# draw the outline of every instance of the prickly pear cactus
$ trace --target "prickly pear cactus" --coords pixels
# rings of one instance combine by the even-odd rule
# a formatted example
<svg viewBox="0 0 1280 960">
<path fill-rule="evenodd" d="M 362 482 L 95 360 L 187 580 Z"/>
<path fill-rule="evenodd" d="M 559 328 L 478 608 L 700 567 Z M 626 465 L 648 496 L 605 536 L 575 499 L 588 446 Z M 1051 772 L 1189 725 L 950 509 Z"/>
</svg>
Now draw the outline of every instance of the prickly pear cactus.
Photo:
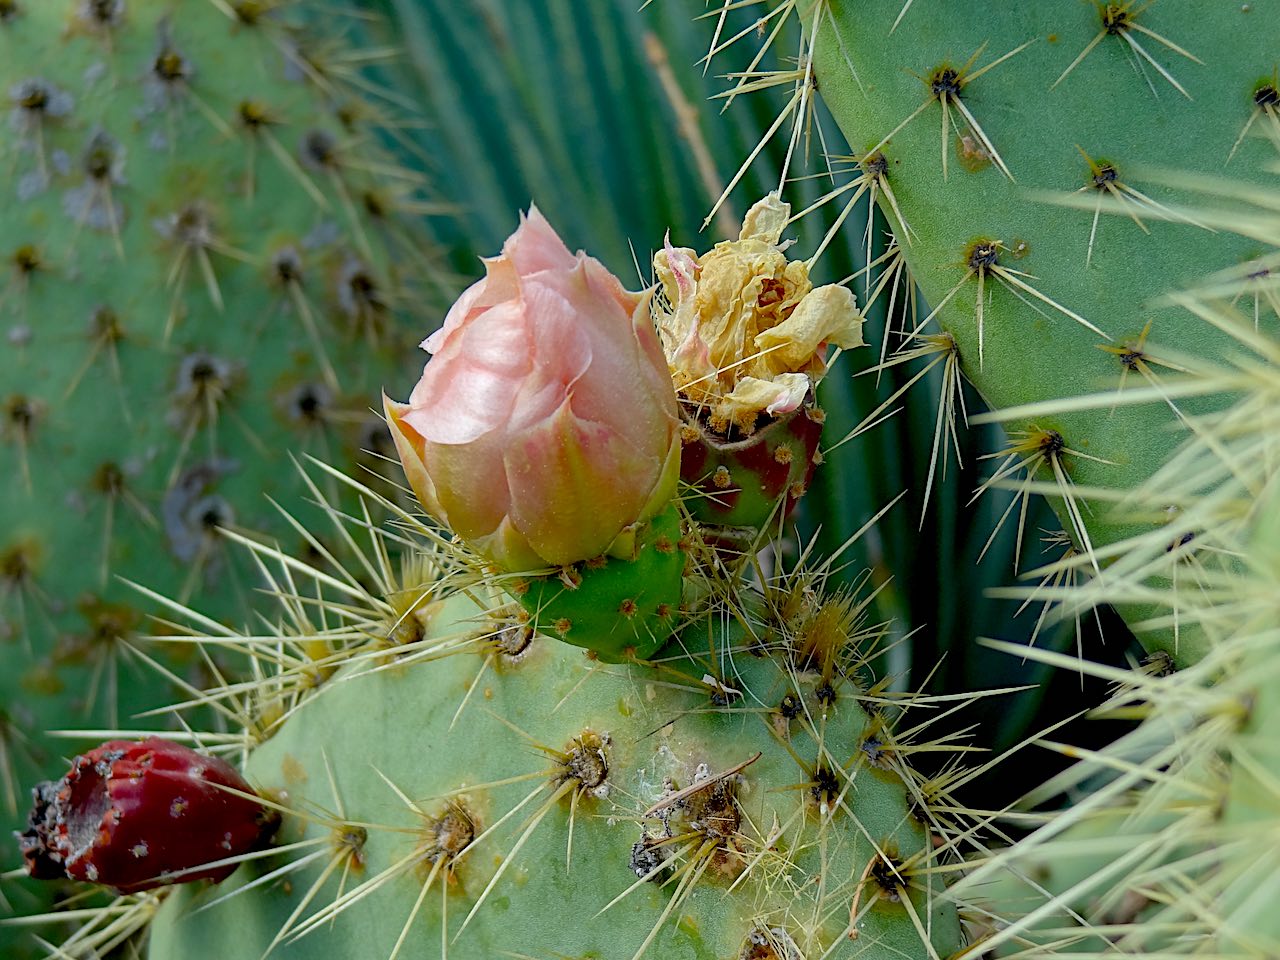
<svg viewBox="0 0 1280 960">
<path fill-rule="evenodd" d="M 799 573 L 690 616 L 679 638 L 649 664 L 603 665 L 565 642 L 533 633 L 518 605 L 459 577 L 454 559 L 426 555 L 445 580 L 415 584 L 405 614 L 343 604 L 375 639 L 330 661 L 344 664 L 309 691 L 267 741 L 254 743 L 244 767 L 247 778 L 284 815 L 274 854 L 253 860 L 220 887 L 173 889 L 151 925 L 151 960 L 201 955 L 211 945 L 232 956 L 312 957 L 318 950 L 355 958 L 538 956 L 749 958 L 948 956 L 963 944 L 958 919 L 939 870 L 949 848 L 933 811 L 943 792 L 910 769 L 911 744 L 894 736 L 892 713 L 862 671 L 880 630 L 863 622 L 864 606 L 852 595 L 824 596 L 818 579 Z M 150 912 L 154 899 L 125 900 L 134 911 Z M 320 573 L 295 566 L 299 586 Z"/>
<path fill-rule="evenodd" d="M 1045 951 L 1163 956 L 1194 943 L 1197 954 L 1234 958 L 1258 956 L 1260 945 L 1274 944 L 1278 933 L 1272 909 L 1280 879 L 1272 851 L 1261 839 L 1275 829 L 1274 709 L 1280 641 L 1276 613 L 1277 584 L 1276 403 L 1280 367 L 1244 360 L 1254 384 L 1223 418 L 1215 414 L 1198 419 L 1194 435 L 1172 461 L 1132 494 L 1133 502 L 1154 509 L 1184 478 L 1199 492 L 1217 475 L 1217 489 L 1185 498 L 1185 513 L 1199 532 L 1181 571 L 1197 568 L 1198 586 L 1171 585 L 1155 596 L 1166 615 L 1199 627 L 1212 642 L 1206 658 L 1179 670 L 1149 666 L 1126 673 L 1087 663 L 1081 669 L 1120 682 L 1096 712 L 1101 717 L 1141 717 L 1141 722 L 1100 751 L 1083 751 L 1078 761 L 1025 800 L 1043 826 L 981 866 L 961 883 L 971 893 L 995 900 L 986 909 L 1004 919 L 985 935 L 984 948 L 999 955 L 1020 956 Z M 1274 357 L 1276 346 L 1222 304 L 1203 306 L 1238 342 L 1242 361 L 1250 349 Z M 1237 475 L 1221 480 L 1220 469 L 1249 450 L 1255 454 Z M 1110 599 L 1106 583 L 1093 596 Z M 1270 236 L 1280 240 L 1273 215 Z"/>
<path fill-rule="evenodd" d="M 1235 343 L 1179 292 L 1268 276 L 1257 234 L 1247 223 L 1202 210 L 1186 180 L 1168 174 L 1171 167 L 1214 183 L 1259 184 L 1277 153 L 1276 82 L 1273 39 L 1280 9 L 1273 0 L 1207 9 L 1195 0 L 1070 4 L 949 4 L 934 2 L 812 0 L 793 6 L 810 37 L 803 74 L 837 119 L 857 161 L 849 177 L 873 184 L 906 265 L 965 375 L 1006 423 L 1010 437 L 994 472 L 1026 497 L 1033 482 L 1050 495 L 1077 549 L 1093 558 L 1085 573 L 1100 573 L 1114 558 L 1107 545 L 1147 533 L 1152 554 L 1178 546 L 1179 533 L 1161 533 L 1171 514 L 1142 518 L 1112 510 L 1107 499 L 1147 479 L 1168 459 L 1189 415 L 1223 405 L 1203 387 L 1180 391 L 1170 379 L 1189 364 L 1230 355 Z M 1154 622 L 1143 627 L 1144 642 L 1186 664 L 1204 653 L 1203 639 Z M 1275 300 L 1255 285 L 1236 306 L 1264 328 L 1276 327 Z M 1117 395 L 1137 391 L 1150 402 L 1110 413 Z M 1139 602 L 1127 609 L 1132 624 L 1155 609 Z M 1073 410 L 1060 400 L 1088 394 Z"/>
<path fill-rule="evenodd" d="M 305 26 L 291 3 L 146 0 L 18 0 L 0 5 L 0 81 L 5 129 L 0 151 L 0 255 L 6 264 L 0 295 L 0 642 L 0 821 L 7 828 L 24 800 L 15 785 L 64 749 L 29 733 L 40 729 L 128 725 L 134 711 L 173 699 L 171 685 L 133 656 L 133 639 L 144 627 L 145 600 L 119 581 L 128 577 L 172 597 L 209 596 L 209 615 L 245 622 L 259 577 L 227 554 L 215 528 L 249 527 L 296 539 L 262 493 L 296 504 L 300 487 L 283 451 L 323 456 L 356 471 L 382 443 L 382 425 L 368 407 L 391 348 L 403 348 L 401 320 L 421 307 L 432 268 L 425 245 L 410 241 L 402 215 L 420 184 L 379 156 L 377 131 L 392 121 L 390 107 L 360 90 L 359 56 L 342 41 L 343 15 Z M 200 658 L 175 646 L 158 655 L 177 676 L 201 682 Z"/>
<path fill-rule="evenodd" d="M 244 954 L 308 955 L 319 947 L 358 957 L 434 951 L 478 958 L 512 952 L 759 957 L 949 955 L 963 945 L 958 912 L 943 878 L 964 838 L 944 776 L 933 782 L 912 772 L 910 752 L 941 747 L 894 734 L 898 698 L 871 684 L 864 672 L 887 628 L 866 623 L 869 596 L 826 590 L 826 565 L 765 574 L 750 552 L 727 560 L 678 502 L 673 455 L 681 450 L 672 363 L 660 349 L 647 299 L 628 295 L 596 260 L 569 251 L 543 218 L 529 215 L 424 346 L 432 355 L 408 403 L 386 403 L 406 477 L 432 522 L 401 509 L 385 534 L 366 518 L 394 506 L 330 466 L 322 473 L 367 498 L 356 514 L 324 505 L 341 530 L 349 520 L 373 545 L 345 569 L 326 553 L 318 568 L 277 547 L 244 539 L 282 607 L 267 632 L 207 631 L 212 621 L 172 598 L 159 598 L 193 627 L 192 641 L 249 656 L 251 682 L 221 683 L 174 707 L 232 707 L 243 729 L 208 739 L 242 755 L 253 801 L 229 812 L 210 804 L 208 822 L 139 815 L 186 799 L 171 782 L 128 810 L 112 803 L 147 791 L 125 777 L 153 747 L 111 741 L 76 762 L 59 784 L 41 786 L 22 846 L 26 863 L 132 892 L 96 915 L 59 952 L 83 956 L 149 918 L 153 959 L 198 953 L 206 943 Z M 825 367 L 828 324 L 801 322 L 822 308 L 796 308 L 774 325 L 752 322 L 778 301 L 760 297 L 761 278 L 739 270 L 740 294 L 702 271 L 727 317 L 752 334 L 737 348 L 754 354 L 765 326 L 800 368 L 754 386 L 800 407 Z M 527 578 L 529 558 L 576 598 L 571 628 L 548 627 Z M 668 610 L 650 610 L 638 567 L 647 548 L 659 552 L 677 581 Z M 154 892 L 178 872 L 202 878 L 247 861 L 226 888 Z M 630 512 L 602 520 L 576 508 L 608 482 Z M 84 772 L 103 766 L 108 792 L 86 813 L 74 798 Z M 277 844 L 235 855 L 239 840 L 265 836 L 260 797 L 281 819 L 269 826 Z M 645 621 L 653 644 L 614 655 L 631 617 Z M 182 836 L 204 851 L 223 835 L 225 859 L 181 861 Z M 836 320 L 854 346 L 860 324 L 846 290 Z M 391 570 L 390 545 L 408 548 L 404 566 Z M 557 902 L 573 906 L 572 922 L 550 909 Z M 629 438 L 620 428 L 637 423 L 653 427 Z"/>
</svg>

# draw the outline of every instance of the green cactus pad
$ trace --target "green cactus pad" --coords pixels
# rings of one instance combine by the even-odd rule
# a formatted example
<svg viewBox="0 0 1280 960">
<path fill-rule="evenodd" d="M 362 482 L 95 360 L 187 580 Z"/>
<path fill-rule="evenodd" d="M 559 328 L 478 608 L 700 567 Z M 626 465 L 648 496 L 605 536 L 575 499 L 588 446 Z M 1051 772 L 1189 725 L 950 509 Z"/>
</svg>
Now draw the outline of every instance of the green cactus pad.
<svg viewBox="0 0 1280 960">
<path fill-rule="evenodd" d="M 891 735 L 848 668 L 857 651 L 845 649 L 835 675 L 818 667 L 796 621 L 773 615 L 728 629 L 714 616 L 715 652 L 677 656 L 652 665 L 594 665 L 561 643 L 539 637 L 494 656 L 493 639 L 508 628 L 461 595 L 424 612 L 435 638 L 475 636 L 477 650 L 426 663 L 368 662 L 345 668 L 248 758 L 247 777 L 300 815 L 286 815 L 279 842 L 289 851 L 251 865 L 217 888 L 175 890 L 152 926 L 150 960 L 223 956 L 287 958 L 325 954 L 357 959 L 439 955 L 461 960 L 498 957 L 747 958 L 950 956 L 962 943 L 954 908 L 944 900 L 929 830 L 916 819 L 918 796 Z M 707 642 L 696 628 L 685 635 L 691 650 Z"/>
<path fill-rule="evenodd" d="M 1182 435 L 1180 417 L 1222 406 L 1222 398 L 1151 396 L 1149 404 L 1109 411 L 1117 392 L 1169 385 L 1185 361 L 1231 357 L 1235 342 L 1196 313 L 1166 299 L 1171 292 L 1208 283 L 1219 270 L 1242 275 L 1266 246 L 1228 232 L 1233 224 L 1197 213 L 1204 205 L 1165 173 L 1170 167 L 1200 175 L 1203 183 L 1261 182 L 1276 150 L 1262 132 L 1269 122 L 1256 91 L 1275 66 L 1274 27 L 1280 16 L 1275 0 L 1209 9 L 1195 0 L 1164 0 L 1155 4 L 952 4 L 933 2 L 823 0 L 802 5 L 801 20 L 811 27 L 814 81 L 857 157 L 891 188 L 893 203 L 882 203 L 915 282 L 958 347 L 965 374 L 996 410 L 1040 404 L 1009 419 L 1011 481 L 1026 475 L 1056 488 L 1055 505 L 1078 548 L 1093 547 L 1104 569 L 1108 544 L 1159 529 L 1164 519 L 1124 515 L 1088 489 L 1126 490 L 1154 474 Z M 1202 641 L 1159 626 L 1144 631 L 1143 642 L 1188 663 L 1203 654 Z M 1095 394 L 1088 409 L 1069 409 L 1060 399 Z M 1278 320 L 1263 298 L 1257 320 L 1271 330 Z M 1153 608 L 1137 604 L 1126 613 L 1138 625 Z M 1252 297 L 1236 306 L 1253 311 Z"/>
<path fill-rule="evenodd" d="M 180 599 L 197 598 L 212 617 L 244 623 L 254 607 L 259 573 L 228 553 L 216 527 L 250 527 L 295 543 L 296 534 L 262 494 L 295 503 L 303 493 L 287 454 L 325 456 L 354 472 L 388 446 L 367 398 L 426 324 L 432 254 L 403 216 L 420 181 L 397 173 L 376 146 L 391 110 L 362 94 L 343 32 L 355 21 L 347 15 L 312 19 L 298 4 L 201 0 L 18 0 L 0 18 L 0 85 L 5 127 L 0 149 L 0 341 L 0 699 L 16 730 L 157 726 L 160 720 L 129 718 L 173 699 L 174 685 L 134 655 L 149 607 L 125 578 Z M 0 835 L 17 826 L 27 798 L 11 785 L 35 781 L 78 745 L 0 731 Z M 209 676 L 194 651 L 175 648 L 158 655 L 174 678 L 201 685 Z M 0 913 L 34 910 L 29 887 L 6 880 Z M 9 929 L 0 930 L 0 954 L 18 958 L 8 944 Z"/>
</svg>

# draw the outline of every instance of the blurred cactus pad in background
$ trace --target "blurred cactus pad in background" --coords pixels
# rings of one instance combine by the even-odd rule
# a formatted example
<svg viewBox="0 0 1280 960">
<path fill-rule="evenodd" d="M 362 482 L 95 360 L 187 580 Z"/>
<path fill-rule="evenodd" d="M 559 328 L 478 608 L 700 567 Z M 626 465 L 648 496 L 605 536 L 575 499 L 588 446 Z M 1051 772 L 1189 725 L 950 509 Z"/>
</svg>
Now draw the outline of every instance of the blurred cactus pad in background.
<svg viewBox="0 0 1280 960">
<path fill-rule="evenodd" d="M 18 830 L 37 876 L 62 876 L 62 858 L 128 835 L 127 868 L 94 884 L 28 879 L 15 845 L 0 860 L 0 955 L 7 957 L 478 957 L 763 960 L 1091 955 L 1274 957 L 1280 937 L 1264 903 L 1280 894 L 1273 852 L 1280 767 L 1269 733 L 1280 659 L 1274 600 L 1280 344 L 1280 0 L 956 4 L 933 0 L 461 0 L 0 0 L 0 619 L 0 828 Z M 697 322 L 666 348 L 681 394 L 682 483 L 675 503 L 647 507 L 599 556 L 504 564 L 439 511 L 420 436 L 387 432 L 381 395 L 406 398 L 428 356 L 417 349 L 534 204 L 571 250 L 584 248 L 632 290 L 655 285 L 657 325 L 703 282 Z M 748 330 L 735 361 L 716 354 L 717 377 L 731 379 L 779 346 L 756 334 L 793 315 L 811 286 L 858 315 L 829 371 L 816 359 L 792 405 L 717 424 L 687 389 L 702 329 Z M 86 747 L 158 730 L 238 768 L 201 787 L 229 861 L 160 833 L 168 880 L 217 877 L 150 889 L 145 831 L 119 830 L 154 745 Z M 744 217 L 763 196 L 780 219 L 726 290 L 704 265 L 736 254 Z M 716 515 L 744 476 L 776 477 L 748 525 Z M 634 622 L 643 551 L 665 578 Z M 188 810 L 172 784 L 139 808 Z"/>
<path fill-rule="evenodd" d="M 161 718 L 131 718 L 217 676 L 213 662 L 190 647 L 140 653 L 135 641 L 153 607 L 126 579 L 175 598 L 206 597 L 211 617 L 248 623 L 259 579 L 227 552 L 219 530 L 255 529 L 301 545 L 270 499 L 298 510 L 305 492 L 287 458 L 312 454 L 359 473 L 388 439 L 369 397 L 445 299 L 449 281 L 421 221 L 438 206 L 424 196 L 422 175 L 405 169 L 383 150 L 403 122 L 401 107 L 362 84 L 359 60 L 341 38 L 359 17 L 339 13 L 313 33 L 316 12 L 274 3 L 68 2 L 6 2 L 0 15 L 0 68 L 5 106 L 2 230 L 0 490 L 0 806 L 5 824 L 17 826 L 26 782 L 66 748 L 38 734 L 45 729 L 155 726 Z"/>
</svg>

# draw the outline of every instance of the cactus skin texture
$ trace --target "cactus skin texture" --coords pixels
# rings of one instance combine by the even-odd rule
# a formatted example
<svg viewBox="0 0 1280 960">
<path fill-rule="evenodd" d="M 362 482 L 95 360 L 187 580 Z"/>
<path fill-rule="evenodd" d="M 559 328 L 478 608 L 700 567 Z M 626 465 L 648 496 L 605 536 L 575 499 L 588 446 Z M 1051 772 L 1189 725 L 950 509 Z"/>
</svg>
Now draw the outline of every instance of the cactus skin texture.
<svg viewBox="0 0 1280 960">
<path fill-rule="evenodd" d="M 632 554 L 621 558 L 604 556 L 563 568 L 558 575 L 514 580 L 510 589 L 525 608 L 531 624 L 540 631 L 589 650 L 605 662 L 621 662 L 635 658 L 648 659 L 665 642 L 678 616 L 687 556 L 682 546 L 680 512 L 673 503 L 637 527 Z"/>
<path fill-rule="evenodd" d="M 1111 413 L 1104 395 L 1165 384 L 1184 358 L 1223 358 L 1233 353 L 1234 340 L 1166 297 L 1225 270 L 1240 278 L 1263 248 L 1252 238 L 1230 235 L 1184 212 L 1191 194 L 1169 186 L 1169 168 L 1204 177 L 1204 183 L 1259 183 L 1276 150 L 1263 131 L 1275 127 L 1263 101 L 1274 80 L 1274 38 L 1280 7 L 1274 0 L 1209 8 L 1195 0 L 1162 0 L 1158 3 L 974 4 L 890 0 L 802 2 L 800 18 L 809 31 L 815 83 L 857 157 L 881 163 L 905 224 L 885 210 L 916 283 L 957 345 L 965 374 L 993 409 L 1009 410 L 1010 454 L 1045 484 L 1078 549 L 1093 546 L 1103 566 L 1108 545 L 1157 528 L 1164 518 L 1134 518 L 1075 488 L 1133 489 L 1165 462 L 1180 436 L 1178 417 L 1221 407 L 1221 397 L 1194 397 L 1135 405 Z M 1180 665 L 1201 657 L 1204 638 L 1159 627 L 1140 631 L 1148 649 L 1168 651 Z M 1097 395 L 1091 408 L 1066 412 L 1018 407 L 1087 394 Z M 1132 625 L 1153 613 L 1151 604 L 1121 606 Z M 1263 298 L 1260 323 L 1271 330 L 1278 320 Z"/>
<path fill-rule="evenodd" d="M 0 336 L 0 735 L 0 833 L 18 825 L 19 784 L 75 746 L 41 740 L 31 730 L 131 725 L 128 716 L 172 699 L 172 685 L 127 655 L 144 622 L 145 601 L 117 578 L 129 578 L 170 596 L 193 597 L 210 587 L 209 615 L 239 621 L 247 617 L 258 575 L 228 555 L 213 526 L 250 526 L 295 541 L 262 492 L 295 503 L 300 489 L 282 451 L 328 457 L 352 470 L 382 438 L 366 399 L 405 347 L 399 330 L 426 326 L 421 279 L 432 275 L 424 244 L 412 245 L 398 209 L 409 200 L 414 181 L 371 175 L 378 126 L 389 113 L 357 95 L 340 36 L 344 17 L 326 19 L 327 37 L 294 29 L 295 5 L 263 2 L 17 0 L 0 19 L 0 95 L 3 99 Z M 196 657 L 154 651 L 178 676 L 204 683 Z M 27 911 L 28 893 L 5 883 L 10 906 Z"/>
<path fill-rule="evenodd" d="M 288 937 L 309 925 L 306 918 L 340 896 L 336 869 L 302 913 L 299 906 L 325 868 L 326 857 L 278 882 L 246 891 L 199 913 L 194 908 L 300 856 L 297 851 L 247 868 L 213 891 L 174 890 L 152 926 L 150 960 L 201 956 L 213 943 L 224 956 L 259 956 L 285 930 L 270 956 L 282 958 L 325 954 L 374 958 L 401 956 L 447 955 L 458 960 L 506 955 L 693 958 L 926 956 L 911 913 L 931 929 L 935 954 L 946 957 L 961 945 L 956 911 L 925 867 L 933 858 L 928 832 L 913 814 L 890 733 L 866 712 L 865 692 L 849 672 L 855 648 L 842 650 L 835 669 L 808 662 L 802 630 L 814 641 L 830 623 L 820 616 L 796 614 L 799 590 L 777 598 L 789 622 L 767 612 L 753 619 L 758 643 L 736 626 L 716 639 L 717 654 L 685 655 L 673 647 L 654 665 L 596 666 L 573 647 L 492 618 L 461 593 L 434 602 L 419 614 L 434 639 L 477 637 L 472 649 L 431 662 L 352 663 L 248 757 L 246 777 L 295 811 L 341 811 L 342 823 L 285 815 L 279 842 L 314 838 L 343 862 L 362 823 L 344 883 L 352 901 L 331 924 L 322 918 L 295 944 Z M 684 634 L 688 648 L 707 647 L 716 618 L 691 623 Z M 898 866 L 909 895 L 867 839 Z M 654 868 L 666 883 L 636 881 Z M 859 914 L 856 938 L 848 937 L 851 911 Z M 634 883 L 635 888 L 608 910 L 597 913 Z"/>
</svg>

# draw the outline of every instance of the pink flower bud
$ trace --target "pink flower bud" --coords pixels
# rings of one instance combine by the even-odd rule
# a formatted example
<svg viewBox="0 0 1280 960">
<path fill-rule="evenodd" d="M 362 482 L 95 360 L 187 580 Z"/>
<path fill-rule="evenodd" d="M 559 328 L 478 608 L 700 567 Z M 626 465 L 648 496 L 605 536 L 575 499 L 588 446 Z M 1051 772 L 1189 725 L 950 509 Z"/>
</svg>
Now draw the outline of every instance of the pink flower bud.
<svg viewBox="0 0 1280 960">
<path fill-rule="evenodd" d="M 647 295 L 631 293 L 594 257 L 571 253 L 541 214 L 532 208 L 497 257 L 485 260 L 487 275 L 464 292 L 447 314 L 443 327 L 422 344 L 432 357 L 406 405 L 384 398 L 385 409 L 409 483 L 427 511 L 484 555 L 509 571 L 564 565 L 606 554 L 625 531 L 662 509 L 674 495 L 678 475 L 679 435 L 675 391 L 650 315 Z"/>
<path fill-rule="evenodd" d="M 238 864 L 207 865 L 250 852 L 268 840 L 278 818 L 251 797 L 253 790 L 229 763 L 154 736 L 142 741 L 109 741 L 74 760 L 71 769 L 60 781 L 38 785 L 27 830 L 18 837 L 29 875 L 42 880 L 62 876 L 104 884 L 125 892 L 137 892 L 172 883 L 206 879 L 219 881 L 230 875 Z"/>
</svg>

